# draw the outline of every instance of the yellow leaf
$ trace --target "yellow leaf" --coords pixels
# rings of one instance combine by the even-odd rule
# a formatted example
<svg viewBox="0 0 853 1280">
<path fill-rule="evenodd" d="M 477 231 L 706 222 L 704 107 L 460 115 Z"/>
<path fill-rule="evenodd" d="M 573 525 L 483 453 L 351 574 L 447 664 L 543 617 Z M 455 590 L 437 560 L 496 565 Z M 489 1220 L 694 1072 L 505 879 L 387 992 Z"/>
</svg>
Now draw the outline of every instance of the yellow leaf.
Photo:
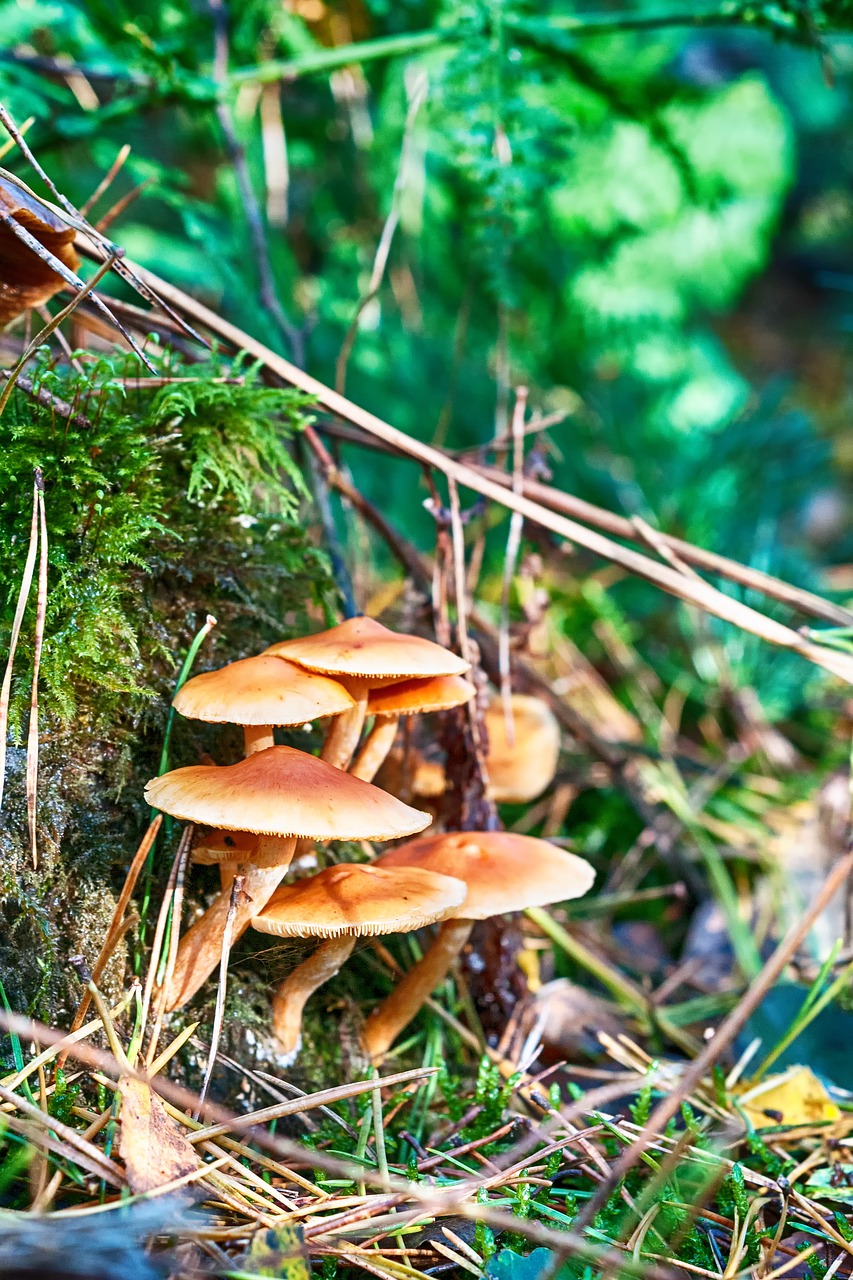
<svg viewBox="0 0 853 1280">
<path fill-rule="evenodd" d="M 301 1231 L 298 1226 L 283 1222 L 275 1227 L 257 1231 L 252 1238 L 249 1249 L 241 1264 L 242 1270 L 256 1275 L 280 1278 L 284 1280 L 310 1280 L 311 1273 L 304 1248 Z"/>
<path fill-rule="evenodd" d="M 772 1076 L 756 1085 L 746 1084 L 740 1094 L 740 1102 L 753 1125 L 757 1128 L 779 1125 L 801 1125 L 832 1121 L 840 1117 L 841 1111 L 832 1101 L 825 1087 L 809 1068 L 804 1066 L 793 1066 L 786 1072 Z"/>
</svg>

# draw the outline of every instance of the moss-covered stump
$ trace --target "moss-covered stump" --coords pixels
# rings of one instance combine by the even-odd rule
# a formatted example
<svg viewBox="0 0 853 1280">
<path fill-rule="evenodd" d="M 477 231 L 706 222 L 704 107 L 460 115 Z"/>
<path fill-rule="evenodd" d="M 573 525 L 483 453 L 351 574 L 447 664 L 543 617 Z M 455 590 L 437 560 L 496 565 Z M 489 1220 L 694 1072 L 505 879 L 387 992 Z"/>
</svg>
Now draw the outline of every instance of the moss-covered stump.
<svg viewBox="0 0 853 1280">
<path fill-rule="evenodd" d="M 98 953 L 129 863 L 151 816 L 141 801 L 143 783 L 158 770 L 174 680 L 193 636 L 211 613 L 219 620 L 198 657 L 197 671 L 243 656 L 308 625 L 309 613 L 331 622 L 332 588 L 325 558 L 306 527 L 306 495 L 290 444 L 305 419 L 304 397 L 258 385 L 251 371 L 219 365 L 163 366 L 163 374 L 177 380 L 160 387 L 137 383 L 149 373 L 124 356 L 84 361 L 85 376 L 42 362 L 25 390 L 16 390 L 4 412 L 4 464 L 0 480 L 0 653 L 4 665 L 29 541 L 34 468 L 43 471 L 48 535 L 48 598 L 39 686 L 38 866 L 32 866 L 25 788 L 25 762 L 35 630 L 35 588 L 31 595 L 15 659 L 9 722 L 6 792 L 0 817 L 0 976 L 12 1007 L 59 1020 L 76 1001 L 76 979 L 64 965 L 69 955 L 81 952 L 91 964 Z M 194 762 L 203 752 L 224 763 L 240 754 L 239 736 L 227 727 L 177 724 L 170 745 L 170 765 Z M 155 852 L 153 914 L 171 861 L 172 844 L 166 835 Z M 119 947 L 102 985 L 113 996 L 121 988 L 128 960 L 127 938 Z"/>
</svg>

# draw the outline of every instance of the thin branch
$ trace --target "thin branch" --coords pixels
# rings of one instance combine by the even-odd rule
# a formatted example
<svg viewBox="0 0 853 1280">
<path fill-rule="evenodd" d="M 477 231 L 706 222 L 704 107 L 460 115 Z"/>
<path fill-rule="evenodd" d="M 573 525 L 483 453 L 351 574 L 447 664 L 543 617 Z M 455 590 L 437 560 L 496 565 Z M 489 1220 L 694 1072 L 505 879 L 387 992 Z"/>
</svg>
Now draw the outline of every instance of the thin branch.
<svg viewBox="0 0 853 1280">
<path fill-rule="evenodd" d="M 347 364 L 358 333 L 359 321 L 365 309 L 378 294 L 385 272 L 394 236 L 399 222 L 401 199 L 404 192 L 409 171 L 409 159 L 413 144 L 414 128 L 419 111 L 427 96 L 428 80 L 426 73 L 419 73 L 411 87 L 397 171 L 392 193 L 391 206 L 383 227 L 376 252 L 368 288 L 357 304 L 354 314 L 346 333 L 336 365 L 335 378 L 335 388 L 342 395 L 345 390 Z"/>
<path fill-rule="evenodd" d="M 58 188 L 39 162 L 6 108 L 0 102 L 0 122 L 61 207 L 52 211 L 60 215 L 68 224 L 82 234 L 109 259 L 111 268 L 150 304 L 159 307 L 178 323 L 184 332 L 204 346 L 208 345 L 198 333 L 142 280 L 138 272 L 123 260 L 123 250 L 103 236 L 97 228 L 93 227 Z M 1 218 L 18 237 L 51 265 L 54 270 L 77 289 L 84 284 L 58 260 L 44 250 L 40 243 L 6 214 Z M 91 297 L 92 302 L 118 329 L 145 363 L 149 364 L 145 355 L 136 348 L 129 335 L 99 297 L 93 293 Z M 24 188 L 33 199 L 46 204 L 17 177 L 7 174 L 6 177 Z"/>
<path fill-rule="evenodd" d="M 66 305 L 51 318 L 28 344 L 8 376 L 6 384 L 0 396 L 0 414 L 1 416 L 10 398 L 18 377 L 27 363 L 45 341 L 67 317 L 73 313 L 86 296 L 95 301 L 96 297 L 92 289 L 109 270 L 116 260 L 112 254 L 101 262 L 90 282 L 81 282 L 82 287 Z M 129 334 L 125 334 L 133 350 L 142 354 Z M 125 333 L 121 325 L 112 317 L 118 328 Z M 149 361 L 143 356 L 146 364 L 155 372 Z"/>
<path fill-rule="evenodd" d="M 443 452 L 398 430 L 375 415 L 343 397 L 180 290 L 160 280 L 153 273 L 137 268 L 159 291 L 219 337 L 263 362 L 275 375 L 315 397 L 321 405 L 426 466 L 497 503 L 522 514 L 528 520 L 650 582 L 670 594 L 767 641 L 797 653 L 849 683 L 853 683 L 853 657 L 821 647 L 786 626 L 731 597 L 704 581 L 695 582 L 681 573 L 545 507 L 529 498 L 512 493 L 487 475 L 446 456 Z"/>
<path fill-rule="evenodd" d="M 382 514 L 347 478 L 340 470 L 313 427 L 307 426 L 303 434 L 323 471 L 327 485 L 344 497 L 380 535 L 400 562 L 406 572 L 425 593 L 429 594 L 432 580 L 432 571 L 418 550 L 393 528 Z"/>
<path fill-rule="evenodd" d="M 236 874 L 232 884 L 229 907 L 222 939 L 221 961 L 216 1003 L 207 1064 L 203 1082 L 199 1095 L 199 1107 L 203 1106 L 214 1070 L 217 1052 L 223 1024 L 228 967 L 232 941 L 234 921 L 239 901 L 244 895 L 245 876 Z M 199 1118 L 200 1111 L 196 1110 L 195 1119 Z"/>
<path fill-rule="evenodd" d="M 302 331 L 287 316 L 282 306 L 277 292 L 262 211 L 251 181 L 244 149 L 238 138 L 230 106 L 221 97 L 216 104 L 216 115 L 235 174 L 254 252 L 259 281 L 259 295 L 262 306 L 269 312 L 287 343 L 296 365 L 304 365 L 304 340 Z M 228 49 L 227 16 L 224 0 L 208 0 L 214 23 L 215 43 L 214 77 L 221 86 L 227 78 L 229 55 Z"/>
<path fill-rule="evenodd" d="M 512 746 L 515 740 L 511 698 L 512 689 L 510 647 L 510 592 L 520 550 L 523 528 L 523 516 L 517 511 L 511 514 L 503 571 L 500 610 L 499 655 L 500 681 L 500 692 L 506 726 L 508 744 Z M 527 401 L 527 387 L 519 386 L 516 391 L 516 399 L 511 422 L 513 449 L 512 491 L 520 496 L 523 491 L 524 441 L 524 420 Z"/>
</svg>

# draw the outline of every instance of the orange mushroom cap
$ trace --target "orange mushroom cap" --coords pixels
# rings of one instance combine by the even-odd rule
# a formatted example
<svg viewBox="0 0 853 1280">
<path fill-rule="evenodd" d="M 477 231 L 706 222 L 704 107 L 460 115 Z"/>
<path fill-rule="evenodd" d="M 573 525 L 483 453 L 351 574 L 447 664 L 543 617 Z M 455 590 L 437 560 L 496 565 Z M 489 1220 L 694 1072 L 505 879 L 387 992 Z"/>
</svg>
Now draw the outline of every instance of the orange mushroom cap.
<svg viewBox="0 0 853 1280">
<path fill-rule="evenodd" d="M 502 700 L 498 696 L 493 698 L 485 714 L 485 725 L 488 737 L 487 766 L 490 796 L 498 802 L 527 803 L 540 795 L 553 780 L 558 764 L 561 741 L 560 727 L 552 711 L 542 699 L 531 695 L 513 694 L 511 698 L 512 718 L 514 738 L 510 743 Z"/>
<path fill-rule="evenodd" d="M 175 770 L 150 781 L 144 790 L 147 803 L 184 820 L 237 831 L 251 831 L 262 835 L 303 837 L 319 841 L 339 839 L 391 840 L 423 830 L 432 821 L 429 815 L 409 807 L 382 790 L 337 769 L 311 755 L 286 746 L 274 746 L 228 766 L 197 765 Z"/>
<path fill-rule="evenodd" d="M 353 698 L 345 688 L 334 680 L 272 655 L 262 654 L 233 662 L 217 670 L 203 673 L 188 680 L 180 689 L 173 702 L 174 709 L 187 718 L 210 722 L 246 725 L 296 725 L 347 711 L 353 706 Z"/>
<path fill-rule="evenodd" d="M 446 710 L 469 702 L 476 692 L 474 684 L 460 676 L 452 675 L 409 680 L 380 687 L 371 691 L 368 697 L 367 714 L 381 716 L 402 716 Z"/>
<path fill-rule="evenodd" d="M 594 869 L 588 862 L 543 840 L 510 832 L 458 832 L 430 835 L 410 841 L 381 855 L 375 865 L 383 867 L 419 867 L 464 880 L 469 888 L 463 908 L 453 916 L 476 920 L 579 897 L 591 889 L 595 876 Z"/>
<path fill-rule="evenodd" d="M 404 635 L 390 630 L 376 620 L 366 617 L 355 617 L 320 633 L 278 643 L 265 650 L 312 670 L 335 676 L 367 680 L 372 684 L 385 684 L 411 679 L 445 675 L 461 675 L 469 669 L 470 664 L 434 642 L 415 636 Z"/>
</svg>

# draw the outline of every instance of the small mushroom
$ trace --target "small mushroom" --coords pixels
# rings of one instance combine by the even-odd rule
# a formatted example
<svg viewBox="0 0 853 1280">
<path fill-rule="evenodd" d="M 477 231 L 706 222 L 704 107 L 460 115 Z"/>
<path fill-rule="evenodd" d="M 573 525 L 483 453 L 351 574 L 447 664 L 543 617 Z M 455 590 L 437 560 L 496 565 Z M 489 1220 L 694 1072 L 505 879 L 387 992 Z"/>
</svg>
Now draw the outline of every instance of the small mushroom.
<svg viewBox="0 0 853 1280">
<path fill-rule="evenodd" d="M 368 1017 L 364 1038 L 365 1049 L 373 1060 L 381 1059 L 398 1035 L 445 976 L 468 940 L 474 922 L 498 915 L 579 897 L 588 891 L 594 880 L 594 870 L 588 862 L 541 839 L 505 832 L 458 832 L 433 835 L 410 841 L 384 854 L 374 865 L 387 868 L 418 867 L 463 879 L 469 889 L 462 912 L 448 914 L 428 952 L 404 977 L 383 1004 Z"/>
<path fill-rule="evenodd" d="M 262 913 L 254 917 L 251 926 L 262 932 L 283 937 L 318 937 L 326 940 L 280 984 L 273 1001 L 273 1031 L 289 1066 L 301 1048 L 301 1025 L 304 1006 L 314 991 L 336 974 L 351 954 L 357 937 L 408 932 L 443 919 L 464 901 L 467 888 L 460 880 L 418 868 L 383 868 L 370 864 L 340 864 L 328 867 L 311 878 L 278 888 Z"/>
<path fill-rule="evenodd" d="M 339 682 L 274 656 L 262 654 L 233 662 L 217 670 L 203 673 L 188 680 L 176 695 L 172 705 L 183 717 L 207 722 L 240 724 L 243 728 L 245 756 L 274 746 L 273 727 L 299 725 L 321 718 L 340 715 L 354 707 L 354 699 Z"/>
<path fill-rule="evenodd" d="M 431 817 L 403 804 L 380 789 L 344 773 L 308 754 L 286 746 L 274 746 L 229 766 L 196 765 L 172 771 L 148 782 L 144 796 L 150 805 L 181 819 L 233 831 L 253 832 L 260 836 L 257 847 L 237 865 L 245 875 L 244 896 L 249 899 L 237 908 L 232 935 L 235 941 L 245 931 L 252 916 L 261 912 L 290 865 L 297 838 L 325 841 L 344 839 L 383 841 L 414 834 L 428 825 Z M 222 893 L 181 940 L 166 1003 L 170 1011 L 182 1005 L 195 993 L 219 961 L 223 934 L 229 911 L 229 893 Z"/>
<path fill-rule="evenodd" d="M 511 694 L 511 702 L 513 735 L 510 739 L 503 703 L 499 696 L 492 699 L 485 715 L 485 726 L 488 738 L 487 766 L 490 796 L 499 803 L 527 803 L 539 796 L 552 782 L 557 769 L 561 740 L 560 726 L 548 705 L 539 697 L 521 694 Z"/>
<path fill-rule="evenodd" d="M 332 726 L 323 749 L 323 758 L 338 768 L 347 769 L 360 737 L 367 709 L 368 694 L 372 688 L 412 679 L 448 675 L 463 675 L 471 665 L 433 641 L 393 632 L 372 618 L 355 617 L 325 631 L 305 637 L 284 641 L 270 647 L 265 652 L 283 657 L 310 670 L 332 676 L 347 688 L 355 700 L 354 708 L 337 717 Z"/>
<path fill-rule="evenodd" d="M 233 662 L 219 669 L 197 675 L 186 682 L 177 693 L 172 705 L 184 717 L 212 723 L 233 723 L 243 726 L 245 756 L 274 746 L 274 727 L 305 724 L 313 720 L 341 714 L 354 706 L 354 700 L 341 684 L 330 678 L 307 670 L 276 656 L 262 654 Z M 194 860 L 201 861 L 210 853 L 209 860 L 219 862 L 223 890 L 229 888 L 234 876 L 237 859 L 219 855 L 226 833 L 215 830 L 194 848 Z"/>
<path fill-rule="evenodd" d="M 476 692 L 474 685 L 460 676 L 452 675 L 404 681 L 372 690 L 368 696 L 367 714 L 375 716 L 375 723 L 350 770 L 354 775 L 371 782 L 393 746 L 400 717 L 445 710 L 468 703 Z"/>
</svg>

